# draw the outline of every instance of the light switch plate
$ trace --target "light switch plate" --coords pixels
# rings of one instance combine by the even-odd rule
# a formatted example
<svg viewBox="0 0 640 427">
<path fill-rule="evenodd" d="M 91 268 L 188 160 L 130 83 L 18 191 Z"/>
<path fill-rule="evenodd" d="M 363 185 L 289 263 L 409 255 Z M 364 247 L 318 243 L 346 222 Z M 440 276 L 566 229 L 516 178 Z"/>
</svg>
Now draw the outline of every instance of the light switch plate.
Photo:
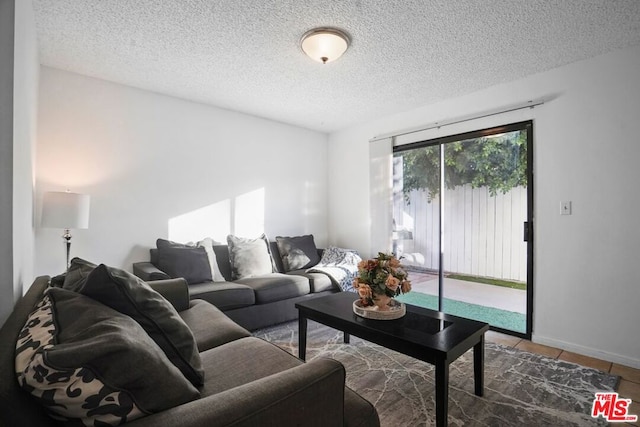
<svg viewBox="0 0 640 427">
<path fill-rule="evenodd" d="M 561 215 L 570 215 L 572 214 L 572 210 L 571 201 L 562 201 L 561 204 Z"/>
</svg>

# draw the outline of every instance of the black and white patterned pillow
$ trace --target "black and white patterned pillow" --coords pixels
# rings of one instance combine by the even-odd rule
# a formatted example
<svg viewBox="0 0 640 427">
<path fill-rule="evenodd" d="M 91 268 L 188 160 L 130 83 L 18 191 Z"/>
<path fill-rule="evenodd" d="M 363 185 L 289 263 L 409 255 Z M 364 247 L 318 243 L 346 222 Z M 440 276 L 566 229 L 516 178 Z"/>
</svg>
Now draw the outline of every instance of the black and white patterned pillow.
<svg viewBox="0 0 640 427">
<path fill-rule="evenodd" d="M 16 345 L 15 369 L 19 384 L 45 406 L 52 417 L 62 420 L 78 420 L 88 426 L 99 425 L 114 426 L 199 398 L 199 393 L 186 379 L 134 320 L 87 297 L 65 289 L 51 288 L 29 317 L 18 338 Z"/>
<path fill-rule="evenodd" d="M 330 265 L 356 265 L 361 259 L 357 252 L 352 249 L 348 249 L 331 246 L 323 250 L 323 254 L 319 263 L 325 266 Z"/>
</svg>

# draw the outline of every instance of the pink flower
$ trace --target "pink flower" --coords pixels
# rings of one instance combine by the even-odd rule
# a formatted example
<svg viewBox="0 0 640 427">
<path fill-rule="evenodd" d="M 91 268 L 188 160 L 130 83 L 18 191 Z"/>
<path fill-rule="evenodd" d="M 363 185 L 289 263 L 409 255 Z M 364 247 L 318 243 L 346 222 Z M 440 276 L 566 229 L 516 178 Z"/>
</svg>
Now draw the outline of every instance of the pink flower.
<svg viewBox="0 0 640 427">
<path fill-rule="evenodd" d="M 411 282 L 408 280 L 404 280 L 401 285 L 401 291 L 402 293 L 406 293 L 411 291 Z"/>
<path fill-rule="evenodd" d="M 385 284 L 387 288 L 394 292 L 397 290 L 400 284 L 400 280 L 396 278 L 391 275 L 390 274 L 387 278 L 387 279 Z"/>
<path fill-rule="evenodd" d="M 373 294 L 370 286 L 366 284 L 360 284 L 358 288 L 357 289 L 359 295 L 361 299 L 365 302 L 365 300 L 370 299 L 372 298 Z"/>
</svg>

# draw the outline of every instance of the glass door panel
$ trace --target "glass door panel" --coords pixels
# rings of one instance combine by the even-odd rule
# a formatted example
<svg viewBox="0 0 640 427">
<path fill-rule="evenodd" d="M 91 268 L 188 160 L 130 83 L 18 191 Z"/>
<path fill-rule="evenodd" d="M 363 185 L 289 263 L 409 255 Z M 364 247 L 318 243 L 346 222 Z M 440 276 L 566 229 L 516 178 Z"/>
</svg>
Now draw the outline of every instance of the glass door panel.
<svg viewBox="0 0 640 427">
<path fill-rule="evenodd" d="M 527 146 L 526 129 L 444 143 L 445 171 L 443 233 L 445 245 L 444 256 L 444 295 L 445 301 L 443 311 L 486 322 L 497 328 L 513 331 L 522 334 L 526 333 L 527 294 L 526 290 L 527 274 L 527 245 L 523 238 L 523 225 L 527 220 Z"/>
<path fill-rule="evenodd" d="M 440 269 L 440 191 L 441 149 L 439 145 L 435 145 L 397 153 L 394 154 L 393 173 L 393 251 L 401 260 L 402 264 L 409 269 L 413 290 L 404 297 L 414 304 L 437 310 L 439 309 Z"/>
<path fill-rule="evenodd" d="M 445 312 L 490 323 L 492 328 L 530 337 L 531 311 L 531 284 L 533 243 L 522 231 L 529 232 L 532 214 L 531 167 L 532 122 L 525 122 L 396 148 L 394 155 L 394 250 L 410 271 L 414 292 L 403 296 L 406 302 L 438 309 Z M 432 302 L 439 299 L 440 305 Z"/>
</svg>

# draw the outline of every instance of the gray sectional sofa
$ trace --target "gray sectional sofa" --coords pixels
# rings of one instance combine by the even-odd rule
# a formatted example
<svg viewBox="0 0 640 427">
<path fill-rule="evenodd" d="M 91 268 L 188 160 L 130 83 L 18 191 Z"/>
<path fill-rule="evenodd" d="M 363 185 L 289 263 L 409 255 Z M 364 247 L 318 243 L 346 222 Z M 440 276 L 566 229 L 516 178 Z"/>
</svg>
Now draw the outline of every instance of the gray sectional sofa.
<svg viewBox="0 0 640 427">
<path fill-rule="evenodd" d="M 116 402 L 123 404 L 122 397 L 114 399 L 104 395 L 101 401 L 86 399 L 85 403 L 108 405 L 96 408 L 117 416 L 128 425 L 141 427 L 150 426 L 380 426 L 377 412 L 369 402 L 345 386 L 345 371 L 340 363 L 331 359 L 318 359 L 305 363 L 276 346 L 254 337 L 214 306 L 202 300 L 190 299 L 186 282 L 182 279 L 155 281 L 150 286 L 121 271 L 100 266 L 102 277 L 93 289 L 96 298 L 104 300 L 106 287 L 114 285 L 120 293 L 125 288 L 143 290 L 159 303 L 169 304 L 178 316 L 174 321 L 186 324 L 193 337 L 199 368 L 204 378 L 196 388 L 183 378 L 182 380 L 193 395 L 182 397 L 183 403 L 160 410 L 149 411 L 150 402 L 143 405 L 145 396 L 153 402 L 167 396 L 161 387 L 166 385 L 168 373 L 181 374 L 171 364 L 147 377 L 138 378 L 153 390 L 137 391 L 139 400 L 134 400 L 146 414 L 135 420 L 112 408 Z M 72 324 L 57 331 L 54 345 L 67 339 L 73 342 L 79 336 L 70 336 L 68 331 L 76 321 L 87 322 L 80 313 L 86 303 L 101 306 L 87 295 L 87 285 L 97 273 L 76 276 L 78 287 L 51 288 L 49 277 L 38 277 L 26 294 L 17 304 L 0 331 L 0 426 L 54 426 L 63 424 L 47 415 L 42 402 L 58 402 L 59 395 L 43 395 L 40 402 L 18 384 L 15 368 L 17 357 L 35 345 L 26 332 L 38 325 L 33 316 L 43 309 L 41 302 L 53 299 L 57 302 L 52 323 L 58 328 L 68 322 Z M 140 370 L 123 359 L 123 354 L 117 353 L 117 357 L 107 358 L 108 371 L 97 376 L 107 384 L 112 376 L 120 381 L 140 374 Z M 109 339 L 103 340 L 91 333 L 81 337 L 80 344 L 72 354 L 85 352 L 88 342 L 96 342 L 93 353 L 116 342 L 111 329 Z M 109 308 L 112 301 L 107 299 L 102 311 L 129 323 L 124 333 L 140 327 L 128 317 Z M 56 393 L 72 395 L 80 389 L 75 387 L 96 378 L 86 372 L 73 376 L 82 380 L 72 387 L 58 389 Z M 29 375 L 42 382 L 38 374 L 42 374 L 48 385 L 49 373 L 36 370 Z M 47 351 L 51 358 L 64 349 L 41 348 L 35 353 Z M 67 381 L 69 376 L 64 374 L 53 381 Z M 94 309 L 83 312 L 90 318 Z M 120 392 L 125 386 L 112 385 Z M 104 357 L 92 367 L 105 363 Z M 108 328 L 116 324 L 108 318 Z M 127 368 L 113 369 L 118 363 Z M 167 320 L 167 315 L 162 315 L 156 319 Z M 157 292 L 167 297 L 158 299 Z M 136 321 L 143 325 L 145 317 Z M 147 347 L 157 347 L 152 341 Z M 127 341 L 127 348 L 135 341 Z M 86 328 L 95 328 L 91 322 Z"/>
<path fill-rule="evenodd" d="M 208 281 L 197 283 L 189 283 L 189 292 L 192 299 L 202 299 L 216 306 L 233 320 L 248 330 L 252 330 L 296 319 L 298 315 L 295 303 L 311 298 L 338 292 L 340 288 L 332 282 L 329 276 L 322 273 L 305 273 L 307 268 L 286 271 L 278 245 L 274 242 L 269 242 L 270 250 L 276 272 L 254 277 L 234 280 L 228 245 L 212 245 L 218 265 L 225 281 Z M 150 261 L 133 263 L 133 273 L 145 281 L 174 278 L 159 268 L 159 249 L 154 248 L 150 250 Z M 319 261 L 323 250 L 317 249 Z"/>
</svg>

